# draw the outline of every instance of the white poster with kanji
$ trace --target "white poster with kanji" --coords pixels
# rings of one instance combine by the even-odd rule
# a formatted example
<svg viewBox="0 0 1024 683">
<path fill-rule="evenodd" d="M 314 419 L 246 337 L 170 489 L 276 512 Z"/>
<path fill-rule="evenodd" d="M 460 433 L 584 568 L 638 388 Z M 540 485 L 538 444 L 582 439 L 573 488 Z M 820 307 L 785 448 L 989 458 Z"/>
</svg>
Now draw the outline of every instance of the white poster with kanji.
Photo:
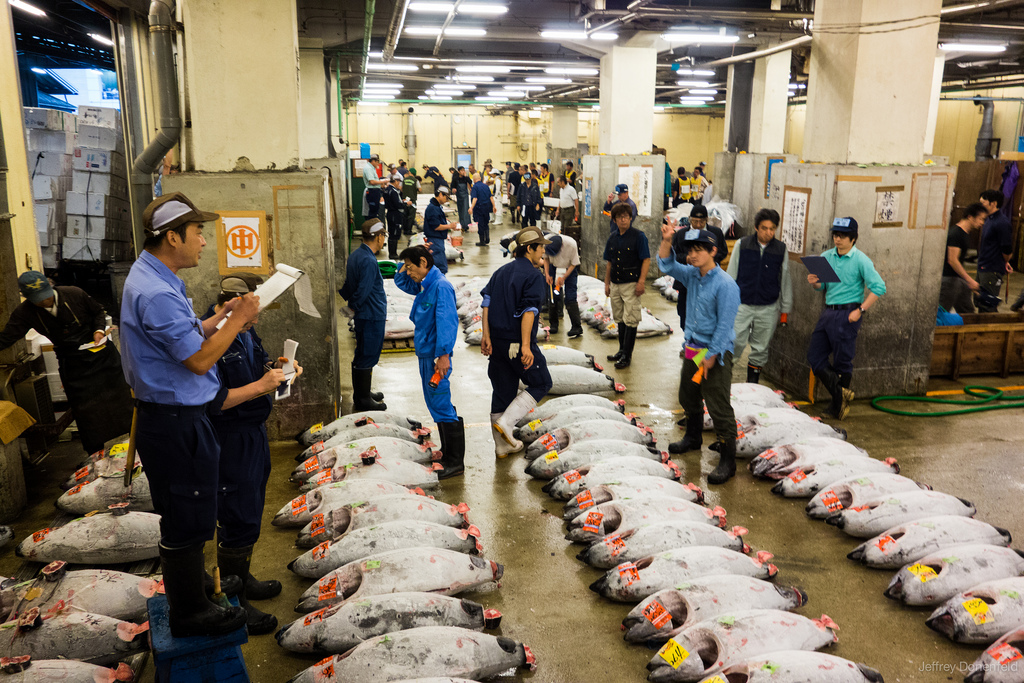
<svg viewBox="0 0 1024 683">
<path fill-rule="evenodd" d="M 620 166 L 618 170 L 618 183 L 623 183 L 628 186 L 630 198 L 636 203 L 639 216 L 650 217 L 652 212 L 653 196 L 654 189 L 653 184 L 653 166 Z"/>
<path fill-rule="evenodd" d="M 799 255 L 804 255 L 810 193 L 810 188 L 799 188 L 786 186 L 783 193 L 783 209 L 781 219 L 781 240 L 786 244 L 788 252 Z"/>
<path fill-rule="evenodd" d="M 246 268 L 257 269 L 263 266 L 264 252 L 260 231 L 260 218 L 255 216 L 240 216 L 230 217 L 224 216 L 222 219 L 226 252 L 226 268 Z"/>
</svg>

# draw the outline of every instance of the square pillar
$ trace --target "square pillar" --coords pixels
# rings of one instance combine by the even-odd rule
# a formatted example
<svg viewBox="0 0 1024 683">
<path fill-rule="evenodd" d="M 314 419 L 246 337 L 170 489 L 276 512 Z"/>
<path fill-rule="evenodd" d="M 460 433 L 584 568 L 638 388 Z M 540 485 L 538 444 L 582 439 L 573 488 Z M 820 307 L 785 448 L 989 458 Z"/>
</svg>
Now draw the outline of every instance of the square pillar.
<svg viewBox="0 0 1024 683">
<path fill-rule="evenodd" d="M 578 141 L 578 123 L 579 119 L 578 108 L 574 107 L 555 107 L 552 111 L 552 125 L 551 144 L 552 148 L 564 149 L 569 148 L 576 149 Z"/>
<path fill-rule="evenodd" d="M 301 117 L 300 154 L 303 159 L 312 159 L 328 157 L 328 108 L 329 88 L 325 84 L 324 52 L 322 39 L 301 38 L 300 41 L 299 66 Z"/>
<path fill-rule="evenodd" d="M 787 50 L 756 60 L 755 65 L 750 110 L 749 141 L 749 153 L 777 153 L 784 149 L 791 57 L 791 51 Z"/>
<path fill-rule="evenodd" d="M 615 46 L 600 61 L 600 88 L 599 151 L 604 154 L 638 154 L 651 151 L 653 132 L 657 48 Z"/>
</svg>

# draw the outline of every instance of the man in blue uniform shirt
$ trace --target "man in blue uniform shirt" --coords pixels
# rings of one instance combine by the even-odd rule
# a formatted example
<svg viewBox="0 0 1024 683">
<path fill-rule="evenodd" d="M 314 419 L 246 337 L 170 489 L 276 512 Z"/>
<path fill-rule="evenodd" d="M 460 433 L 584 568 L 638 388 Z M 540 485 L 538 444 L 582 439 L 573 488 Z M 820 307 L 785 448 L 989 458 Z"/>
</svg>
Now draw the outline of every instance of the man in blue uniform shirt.
<svg viewBox="0 0 1024 683">
<path fill-rule="evenodd" d="M 448 269 L 445 245 L 449 230 L 456 226 L 456 222 L 448 222 L 442 206 L 448 202 L 450 195 L 450 191 L 448 187 L 442 185 L 435 190 L 435 197 L 431 199 L 424 213 L 424 228 L 423 232 L 426 239 L 427 245 L 434 257 L 435 266 L 440 270 L 442 274 L 446 274 Z"/>
<path fill-rule="evenodd" d="M 465 437 L 464 422 L 452 404 L 449 378 L 452 371 L 452 358 L 459 325 L 454 289 L 441 272 L 434 266 L 432 253 L 424 246 L 416 245 L 404 250 L 401 255 L 404 264 L 395 277 L 396 286 L 415 297 L 410 315 L 415 327 L 414 339 L 424 398 L 432 417 L 437 424 L 441 442 L 443 470 L 437 473 L 440 480 L 464 474 Z"/>
<path fill-rule="evenodd" d="M 621 183 L 615 186 L 614 193 L 609 193 L 607 200 L 603 208 L 604 213 L 611 215 L 611 211 L 614 206 L 618 204 L 624 204 L 630 207 L 631 215 L 629 227 L 632 227 L 634 221 L 638 214 L 638 209 L 636 204 L 629 196 L 629 192 L 628 185 Z M 610 233 L 614 233 L 618 228 L 613 217 L 610 221 Z"/>
<path fill-rule="evenodd" d="M 490 243 L 489 232 L 490 213 L 497 211 L 495 200 L 487 184 L 482 181 L 480 174 L 474 174 L 473 178 L 474 182 L 471 193 L 471 205 L 470 209 L 473 219 L 477 224 L 479 239 L 477 246 L 486 246 Z"/>
<path fill-rule="evenodd" d="M 283 585 L 277 580 L 258 581 L 250 572 L 254 546 L 259 537 L 266 490 L 271 464 L 266 424 L 274 403 L 273 394 L 285 379 L 281 359 L 272 364 L 254 327 L 258 322 L 258 316 L 244 327 L 216 365 L 222 388 L 211 405 L 211 418 L 221 450 L 217 510 L 218 564 L 222 572 L 239 577 L 244 582 L 237 598 L 247 615 L 247 628 L 250 635 L 271 633 L 277 627 L 277 618 L 251 605 L 249 601 L 268 599 L 280 594 Z M 203 319 L 213 317 L 228 301 L 254 291 L 263 280 L 252 273 L 241 272 L 223 278 L 217 304 L 209 308 Z M 302 373 L 301 365 L 294 363 L 296 373 L 293 381 Z"/>
<path fill-rule="evenodd" d="M 736 429 L 734 412 L 730 400 L 732 369 L 732 352 L 735 338 L 734 325 L 740 302 L 739 287 L 714 261 L 717 241 L 715 236 L 707 231 L 692 229 L 687 232 L 685 244 L 689 248 L 688 265 L 677 263 L 671 244 L 676 226 L 668 223 L 662 225 L 662 239 L 658 256 L 658 264 L 663 273 L 683 281 L 688 291 L 687 305 L 688 311 L 684 333 L 685 356 L 682 367 L 678 399 L 686 414 L 686 433 L 683 440 L 670 444 L 669 452 L 680 453 L 700 449 L 702 443 L 703 407 L 706 403 L 718 439 L 719 463 L 708 477 L 709 484 L 723 484 L 735 475 Z"/>
<path fill-rule="evenodd" d="M 856 342 L 864 313 L 886 292 L 886 286 L 869 257 L 855 247 L 858 234 L 858 222 L 851 217 L 834 218 L 831 231 L 835 247 L 821 254 L 829 263 L 841 281 L 834 283 L 820 283 L 816 275 L 809 273 L 807 279 L 816 291 L 825 290 L 825 305 L 810 340 L 807 356 L 812 371 L 833 397 L 828 412 L 842 421 L 848 415 L 850 402 L 855 397 L 851 389 L 853 364 L 856 348 Z"/>
<path fill-rule="evenodd" d="M 152 202 L 143 213 L 144 247 L 125 281 L 121 313 L 121 344 L 123 372 L 137 399 L 136 441 L 139 457 L 146 471 L 155 510 L 161 517 L 160 551 L 171 632 L 175 637 L 210 636 L 232 632 L 246 624 L 246 612 L 240 607 L 221 608 L 208 600 L 204 588 L 204 543 L 213 538 L 216 525 L 220 448 L 207 411 L 221 389 L 215 364 L 259 310 L 259 298 L 249 294 L 228 302 L 220 312 L 203 322 L 197 319 L 177 271 L 197 266 L 203 246 L 202 223 L 216 219 L 216 214 L 200 211 L 182 193 L 170 193 Z"/>
<path fill-rule="evenodd" d="M 491 421 L 496 456 L 502 458 L 523 448 L 523 444 L 512 436 L 516 423 L 536 406 L 538 401 L 550 390 L 552 383 L 544 358 L 536 342 L 537 317 L 545 296 L 545 279 L 538 269 L 544 254 L 544 246 L 550 243 L 536 226 L 521 229 L 509 247 L 514 256 L 513 261 L 496 270 L 483 290 L 481 353 L 489 357 L 488 374 L 492 386 Z M 528 387 L 519 393 L 520 380 Z"/>
<path fill-rule="evenodd" d="M 379 219 L 373 218 L 363 223 L 362 230 L 362 245 L 350 255 L 347 263 L 345 282 L 339 293 L 354 311 L 356 345 L 351 366 L 353 390 L 353 411 L 357 412 L 377 410 L 386 410 L 386 404 L 382 403 L 383 395 L 371 391 L 373 369 L 379 360 L 383 344 L 387 314 L 387 303 L 376 255 L 383 247 L 387 236 L 383 223 Z"/>
<path fill-rule="evenodd" d="M 528 171 L 522 174 L 522 182 L 517 190 L 518 204 L 522 212 L 522 224 L 524 227 L 529 226 L 535 226 L 540 215 L 542 200 L 539 186 L 531 173 Z"/>
<path fill-rule="evenodd" d="M 989 297 L 975 296 L 975 302 L 980 313 L 997 312 L 999 296 L 1004 280 L 1013 269 L 1009 262 L 1013 252 L 1013 236 L 1010 221 L 1001 211 L 1005 198 L 1000 190 L 986 190 L 980 194 L 980 202 L 988 213 L 981 230 L 978 249 L 977 270 L 977 279 L 981 290 L 988 293 Z"/>
</svg>

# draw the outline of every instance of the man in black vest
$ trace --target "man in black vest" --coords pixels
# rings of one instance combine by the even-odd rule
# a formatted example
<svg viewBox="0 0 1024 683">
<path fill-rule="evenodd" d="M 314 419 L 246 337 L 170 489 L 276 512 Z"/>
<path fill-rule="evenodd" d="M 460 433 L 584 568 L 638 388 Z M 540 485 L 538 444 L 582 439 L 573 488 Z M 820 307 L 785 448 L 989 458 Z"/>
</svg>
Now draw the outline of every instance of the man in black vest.
<svg viewBox="0 0 1024 683">
<path fill-rule="evenodd" d="M 768 358 L 768 348 L 778 322 L 785 324 L 792 307 L 792 288 L 788 270 L 788 256 L 786 245 L 775 237 L 780 218 L 777 211 L 761 208 L 755 216 L 756 233 L 741 239 L 735 247 L 727 271 L 736 281 L 739 287 L 741 301 L 735 323 L 736 338 L 733 357 L 738 359 L 749 340 L 750 348 L 747 370 L 747 382 L 758 383 L 761 371 Z"/>
</svg>

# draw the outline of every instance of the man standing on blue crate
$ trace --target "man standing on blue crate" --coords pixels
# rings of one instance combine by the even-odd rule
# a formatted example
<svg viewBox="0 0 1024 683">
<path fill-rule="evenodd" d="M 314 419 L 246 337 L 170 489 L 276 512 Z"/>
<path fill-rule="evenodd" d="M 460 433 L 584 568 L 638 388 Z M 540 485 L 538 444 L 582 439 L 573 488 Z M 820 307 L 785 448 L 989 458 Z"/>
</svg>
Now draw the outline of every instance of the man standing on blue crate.
<svg viewBox="0 0 1024 683">
<path fill-rule="evenodd" d="M 170 193 L 152 202 L 143 213 L 144 248 L 125 281 L 121 314 L 122 362 L 125 376 L 137 399 L 136 438 L 138 454 L 147 474 L 155 510 L 161 517 L 160 552 L 171 634 L 175 637 L 214 636 L 233 632 L 246 624 L 246 612 L 240 607 L 221 607 L 209 601 L 204 588 L 204 544 L 215 536 L 220 448 L 208 412 L 221 387 L 215 365 L 241 332 L 259 314 L 259 298 L 250 294 L 228 301 L 219 313 L 202 322 L 196 315 L 177 271 L 197 266 L 205 243 L 201 224 L 217 219 L 217 214 L 201 211 L 181 193 Z"/>
</svg>

